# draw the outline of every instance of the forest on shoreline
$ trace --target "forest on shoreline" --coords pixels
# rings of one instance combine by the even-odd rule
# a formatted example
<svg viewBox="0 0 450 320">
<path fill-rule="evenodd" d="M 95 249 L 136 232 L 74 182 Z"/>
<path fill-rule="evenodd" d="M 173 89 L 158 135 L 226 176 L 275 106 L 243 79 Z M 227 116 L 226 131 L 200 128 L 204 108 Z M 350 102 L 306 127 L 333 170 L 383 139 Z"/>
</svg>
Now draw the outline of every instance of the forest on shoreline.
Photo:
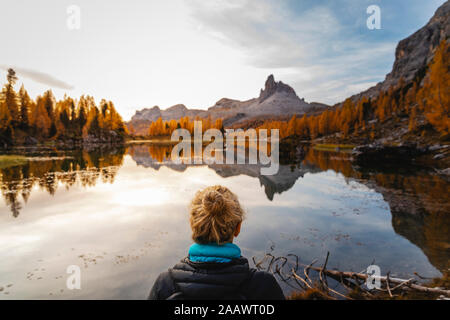
<svg viewBox="0 0 450 320">
<path fill-rule="evenodd" d="M 332 139 L 334 143 L 361 141 L 367 143 L 390 136 L 392 129 L 401 126 L 407 131 L 402 138 L 415 141 L 428 139 L 432 142 L 450 141 L 450 44 L 444 39 L 438 47 L 433 58 L 426 68 L 417 71 L 415 78 L 407 83 L 402 78 L 397 85 L 379 93 L 379 95 L 371 99 L 364 96 L 355 101 L 349 98 L 342 103 L 315 115 L 292 116 L 289 120 L 262 120 L 241 124 L 240 128 L 271 129 L 280 129 L 280 139 L 291 138 L 298 140 Z M 32 101 L 23 85 L 17 93 L 14 89 L 17 78 L 13 69 L 9 69 L 6 83 L 0 94 L 0 147 L 18 144 L 34 144 L 38 142 L 55 141 L 72 144 L 83 143 L 100 143 L 123 142 L 127 139 L 170 137 L 173 131 L 181 128 L 193 132 L 194 121 L 202 121 L 202 131 L 212 128 L 224 131 L 223 119 L 205 119 L 184 117 L 180 119 L 165 121 L 161 118 L 149 124 L 147 136 L 136 136 L 132 123 L 127 126 L 111 101 L 102 100 L 97 107 L 92 96 L 81 96 L 77 101 L 67 96 L 57 102 L 50 89 Z"/>
<path fill-rule="evenodd" d="M 52 141 L 72 145 L 87 143 L 112 143 L 123 142 L 128 133 L 126 126 L 120 115 L 116 110 L 113 103 L 103 99 L 97 107 L 93 97 L 83 95 L 77 101 L 67 95 L 61 100 L 57 101 L 50 89 L 32 100 L 23 84 L 18 92 L 15 91 L 14 86 L 18 80 L 15 71 L 10 68 L 7 75 L 7 83 L 3 86 L 0 96 L 0 147 L 8 147 L 14 145 L 35 145 L 39 143 Z"/>
</svg>

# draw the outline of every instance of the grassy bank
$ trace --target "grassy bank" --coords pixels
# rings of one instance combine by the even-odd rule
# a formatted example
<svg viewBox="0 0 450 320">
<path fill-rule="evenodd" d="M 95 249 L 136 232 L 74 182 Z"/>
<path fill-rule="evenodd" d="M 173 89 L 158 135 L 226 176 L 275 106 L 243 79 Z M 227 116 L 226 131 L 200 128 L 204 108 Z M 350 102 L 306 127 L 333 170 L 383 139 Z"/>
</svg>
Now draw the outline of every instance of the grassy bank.
<svg viewBox="0 0 450 320">
<path fill-rule="evenodd" d="M 27 162 L 27 158 L 23 156 L 17 155 L 0 155 L 0 169 L 2 169 L 19 165 L 22 165 L 26 163 Z"/>
<path fill-rule="evenodd" d="M 313 148 L 318 150 L 331 151 L 335 151 L 339 150 L 346 151 L 351 151 L 354 147 L 355 149 L 355 145 L 347 144 L 315 144 Z"/>
</svg>

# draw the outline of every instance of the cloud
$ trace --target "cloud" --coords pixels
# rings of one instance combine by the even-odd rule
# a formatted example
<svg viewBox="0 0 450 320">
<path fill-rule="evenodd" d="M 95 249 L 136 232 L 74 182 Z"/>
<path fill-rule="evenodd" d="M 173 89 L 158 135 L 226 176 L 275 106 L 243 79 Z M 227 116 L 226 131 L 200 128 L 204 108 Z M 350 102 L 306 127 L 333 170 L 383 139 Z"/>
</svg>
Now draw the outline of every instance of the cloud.
<svg viewBox="0 0 450 320">
<path fill-rule="evenodd" d="M 331 37 L 338 32 L 340 28 L 339 23 L 328 8 L 324 7 L 312 8 L 302 15 L 293 15 L 279 2 L 274 2 L 265 0 L 255 1 L 239 0 L 228 2 L 217 0 L 204 1 L 190 0 L 192 15 L 206 33 L 222 41 L 245 51 L 249 59 L 249 63 L 262 68 L 283 68 L 295 66 L 300 61 L 305 61 L 309 57 L 325 49 L 321 40 Z"/>
<path fill-rule="evenodd" d="M 14 69 L 19 76 L 25 77 L 37 82 L 48 85 L 48 86 L 62 89 L 71 90 L 75 87 L 71 85 L 48 74 L 38 71 L 31 69 L 16 67 L 12 66 L 0 65 L 0 69 L 8 70 L 10 68 Z"/>
<path fill-rule="evenodd" d="M 376 82 L 382 80 L 389 69 L 393 60 L 396 42 L 385 40 L 375 40 L 370 36 L 364 35 L 357 23 L 352 21 L 353 17 L 344 17 L 329 6 L 313 3 L 298 10 L 288 7 L 289 2 L 264 0 L 257 1 L 243 0 L 226 1 L 220 0 L 211 0 L 207 1 L 191 0 L 189 4 L 194 22 L 199 24 L 199 29 L 220 41 L 236 48 L 244 53 L 248 63 L 254 67 L 266 69 L 294 87 L 300 96 L 329 103 L 336 103 Z M 363 19 L 365 24 L 365 11 L 361 11 Z"/>
</svg>

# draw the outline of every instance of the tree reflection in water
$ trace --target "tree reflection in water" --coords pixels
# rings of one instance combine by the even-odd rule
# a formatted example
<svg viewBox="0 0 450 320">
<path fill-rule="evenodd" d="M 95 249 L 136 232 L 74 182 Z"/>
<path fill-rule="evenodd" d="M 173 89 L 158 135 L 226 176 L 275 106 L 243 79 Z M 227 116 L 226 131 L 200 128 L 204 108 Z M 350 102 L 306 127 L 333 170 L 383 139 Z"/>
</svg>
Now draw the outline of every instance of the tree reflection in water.
<svg viewBox="0 0 450 320">
<path fill-rule="evenodd" d="M 342 153 L 317 151 L 311 148 L 304 159 L 303 164 L 319 167 L 322 170 L 331 170 L 341 173 L 347 178 L 352 178 L 372 188 L 383 195 L 385 201 L 389 203 L 392 219 L 392 225 L 395 232 L 421 248 L 431 263 L 442 272 L 447 272 L 450 265 L 450 193 L 450 183 L 448 178 L 439 175 L 435 172 L 418 167 L 406 167 L 396 166 L 377 168 L 355 168 L 349 160 L 349 155 Z"/>
<path fill-rule="evenodd" d="M 353 179 L 372 188 L 381 194 L 389 204 L 392 217 L 392 226 L 396 233 L 404 237 L 422 249 L 429 260 L 438 270 L 445 271 L 449 268 L 450 246 L 450 183 L 446 178 L 423 168 L 409 167 L 358 168 L 353 166 L 348 153 L 320 151 L 309 148 L 302 159 L 280 159 L 280 170 L 276 176 L 261 176 L 258 165 L 209 165 L 208 167 L 223 178 L 244 174 L 259 179 L 269 200 L 273 200 L 274 194 L 288 192 L 304 174 L 330 170 L 341 174 L 348 180 Z M 0 189 L 13 217 L 18 217 L 22 207 L 27 201 L 33 189 L 37 187 L 53 195 L 61 184 L 67 189 L 77 184 L 86 187 L 93 187 L 99 181 L 112 184 L 126 153 L 139 165 L 157 170 L 162 166 L 181 172 L 185 171 L 189 165 L 183 164 L 174 164 L 170 159 L 172 145 L 134 145 L 127 148 L 89 151 L 52 152 L 42 155 L 21 165 L 0 169 Z"/>
<path fill-rule="evenodd" d="M 122 147 L 121 149 L 96 150 L 91 152 L 80 150 L 76 151 L 43 153 L 36 157 L 30 156 L 25 164 L 0 169 L 0 186 L 3 197 L 13 216 L 18 217 L 22 208 L 20 196 L 25 204 L 26 203 L 33 189 L 37 187 L 48 192 L 49 194 L 53 195 L 61 184 L 67 189 L 78 183 L 84 187 L 94 187 L 99 178 L 104 183 L 113 183 L 115 175 L 122 164 L 125 151 Z"/>
</svg>

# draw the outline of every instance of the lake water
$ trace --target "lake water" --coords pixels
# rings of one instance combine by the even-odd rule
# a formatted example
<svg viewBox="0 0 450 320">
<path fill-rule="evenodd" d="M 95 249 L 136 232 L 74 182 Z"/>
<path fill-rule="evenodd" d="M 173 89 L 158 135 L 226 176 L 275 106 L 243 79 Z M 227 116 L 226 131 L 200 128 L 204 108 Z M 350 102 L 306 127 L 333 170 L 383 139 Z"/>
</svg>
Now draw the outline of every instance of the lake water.
<svg viewBox="0 0 450 320">
<path fill-rule="evenodd" d="M 419 168 L 362 169 L 353 167 L 346 153 L 308 150 L 305 159 L 284 160 L 276 176 L 261 176 L 257 167 L 246 165 L 176 165 L 169 161 L 170 147 L 158 145 L 135 145 L 115 150 L 26 152 L 30 160 L 24 165 L 0 169 L 0 289 L 0 299 L 72 299 L 145 299 L 157 275 L 184 257 L 191 242 L 188 220 L 188 204 L 197 190 L 216 183 L 227 186 L 238 195 L 247 213 L 241 234 L 236 240 L 244 256 L 262 258 L 267 251 L 276 256 L 296 254 L 304 264 L 316 258 L 323 262 L 328 250 L 331 255 L 327 266 L 345 270 L 362 271 L 373 262 L 380 266 L 383 274 L 390 270 L 392 276 L 408 278 L 415 272 L 427 277 L 436 277 L 449 268 L 450 231 L 449 182 L 441 177 Z M 68 265 L 78 265 L 81 269 L 81 290 L 68 290 L 66 285 Z M 291 289 L 283 284 L 286 294 Z"/>
</svg>

